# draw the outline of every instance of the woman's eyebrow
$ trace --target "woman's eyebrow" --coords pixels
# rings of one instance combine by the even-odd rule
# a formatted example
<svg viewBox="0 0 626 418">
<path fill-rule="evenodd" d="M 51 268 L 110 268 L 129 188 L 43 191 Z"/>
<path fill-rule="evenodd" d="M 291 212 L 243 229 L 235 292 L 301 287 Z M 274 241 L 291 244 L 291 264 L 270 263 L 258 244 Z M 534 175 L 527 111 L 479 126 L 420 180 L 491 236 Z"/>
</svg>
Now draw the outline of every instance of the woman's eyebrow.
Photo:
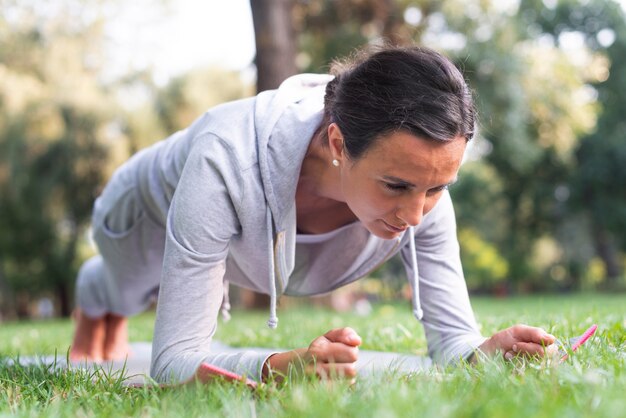
<svg viewBox="0 0 626 418">
<path fill-rule="evenodd" d="M 410 186 L 414 187 L 415 185 L 410 182 L 397 177 L 384 175 L 383 178 L 386 181 L 392 182 L 398 184 L 407 185 L 405 186 Z"/>
<path fill-rule="evenodd" d="M 414 187 L 416 186 L 412 183 L 403 179 L 394 176 L 390 176 L 385 175 L 383 178 L 384 180 L 398 184 Z M 433 187 L 435 188 L 442 187 L 448 187 L 452 185 L 458 181 L 458 174 L 455 178 L 448 183 L 437 186 Z"/>
</svg>

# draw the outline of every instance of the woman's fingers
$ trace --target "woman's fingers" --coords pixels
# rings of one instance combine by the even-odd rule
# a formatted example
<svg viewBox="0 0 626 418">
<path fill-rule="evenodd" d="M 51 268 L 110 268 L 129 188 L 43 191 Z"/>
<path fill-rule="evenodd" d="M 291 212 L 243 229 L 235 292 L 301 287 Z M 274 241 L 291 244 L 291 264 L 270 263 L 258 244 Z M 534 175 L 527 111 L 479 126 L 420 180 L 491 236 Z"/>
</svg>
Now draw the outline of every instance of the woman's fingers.
<svg viewBox="0 0 626 418">
<path fill-rule="evenodd" d="M 512 346 L 512 350 L 516 355 L 520 355 L 528 357 L 543 357 L 545 353 L 545 347 L 546 346 L 534 343 L 518 342 Z"/>
<path fill-rule="evenodd" d="M 543 329 L 526 325 L 516 325 L 499 332 L 495 334 L 481 345 L 479 349 L 488 354 L 495 354 L 497 351 L 503 353 L 504 358 L 509 360 L 518 355 L 531 356 L 543 356 L 544 352 L 544 348 L 553 344 L 556 338 L 548 333 Z"/>
<path fill-rule="evenodd" d="M 549 334 L 544 330 L 540 328 L 523 325 L 517 325 L 511 328 L 511 333 L 515 340 L 518 341 L 538 344 L 543 346 L 547 346 L 554 343 L 556 339 L 555 337 Z"/>
<path fill-rule="evenodd" d="M 330 363 L 355 363 L 358 359 L 358 355 L 359 351 L 358 347 L 349 346 L 342 343 L 329 343 L 324 351 L 323 355 L 317 358 L 325 362 Z"/>
<path fill-rule="evenodd" d="M 307 351 L 307 356 L 309 364 L 307 367 L 307 373 L 313 373 L 323 379 L 342 378 L 354 378 L 356 375 L 356 363 L 359 351 L 358 347 L 361 343 L 361 339 L 353 329 L 349 328 L 332 329 L 323 336 L 317 338 L 312 342 Z"/>
<path fill-rule="evenodd" d="M 330 330 L 323 336 L 329 340 L 329 341 L 337 343 L 341 343 L 352 346 L 356 346 L 360 345 L 362 341 L 360 336 L 356 332 L 356 331 L 349 327 Z"/>
<path fill-rule="evenodd" d="M 311 374 L 315 374 L 322 379 L 351 379 L 357 377 L 357 371 L 355 363 L 317 363 L 309 366 L 307 371 Z"/>
<path fill-rule="evenodd" d="M 326 338 L 320 337 L 313 342 L 309 348 L 308 354 L 314 359 L 319 362 L 324 363 L 334 362 L 335 363 L 350 363 L 358 361 L 358 347 L 344 344 L 345 343 L 340 343 L 332 342 Z"/>
<path fill-rule="evenodd" d="M 506 337 L 504 342 L 503 340 L 501 346 L 504 352 L 504 358 L 510 360 L 517 356 L 532 357 L 543 357 L 546 352 L 546 348 L 554 343 L 555 337 L 549 334 L 544 330 L 540 328 L 523 325 L 517 325 L 505 330 L 504 334 Z"/>
<path fill-rule="evenodd" d="M 308 354 L 313 358 L 320 362 L 325 363 L 333 362 L 338 363 L 349 363 L 356 362 L 358 358 L 358 347 L 361 343 L 361 339 L 353 329 L 348 327 L 344 328 L 334 329 L 315 339 L 309 347 Z"/>
</svg>

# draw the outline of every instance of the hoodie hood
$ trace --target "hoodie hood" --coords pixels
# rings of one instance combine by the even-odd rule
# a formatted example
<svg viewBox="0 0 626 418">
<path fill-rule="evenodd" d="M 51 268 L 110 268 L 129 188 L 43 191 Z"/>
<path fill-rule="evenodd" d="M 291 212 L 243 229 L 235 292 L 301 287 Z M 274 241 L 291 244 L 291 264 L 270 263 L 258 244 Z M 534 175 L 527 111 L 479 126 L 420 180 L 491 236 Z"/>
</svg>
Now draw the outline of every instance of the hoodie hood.
<svg viewBox="0 0 626 418">
<path fill-rule="evenodd" d="M 323 100 L 326 84 L 334 78 L 330 75 L 314 74 L 301 74 L 286 79 L 276 91 L 261 92 L 257 98 L 255 110 L 255 124 L 257 128 L 258 158 L 266 200 L 271 210 L 274 223 L 277 230 L 283 230 L 285 226 L 284 221 L 294 203 L 295 191 L 298 178 L 284 175 L 285 172 L 293 171 L 282 167 L 289 161 L 302 161 L 311 138 L 323 117 Z M 289 129 L 278 122 L 288 111 L 294 111 L 291 117 L 300 120 L 298 131 L 294 131 L 294 126 L 290 123 Z M 291 137 L 290 141 L 271 141 L 277 136 Z"/>
</svg>

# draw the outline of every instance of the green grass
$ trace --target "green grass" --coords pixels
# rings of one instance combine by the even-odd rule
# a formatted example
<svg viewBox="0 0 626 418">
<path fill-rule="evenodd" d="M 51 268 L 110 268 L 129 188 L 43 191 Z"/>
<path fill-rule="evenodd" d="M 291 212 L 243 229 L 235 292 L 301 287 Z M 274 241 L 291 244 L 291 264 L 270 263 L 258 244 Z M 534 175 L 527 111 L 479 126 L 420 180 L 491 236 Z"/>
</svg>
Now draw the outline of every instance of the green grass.
<svg viewBox="0 0 626 418">
<path fill-rule="evenodd" d="M 0 416 L 208 416 L 319 417 L 332 416 L 377 417 L 412 416 L 495 417 L 626 416 L 626 295 L 584 295 L 493 299 L 473 298 L 473 305 L 484 335 L 517 323 L 525 323 L 543 327 L 561 339 L 579 334 L 594 322 L 600 326 L 595 338 L 572 357 L 570 361 L 557 367 L 531 362 L 510 363 L 497 359 L 473 367 L 463 366 L 448 370 L 433 371 L 409 377 L 391 373 L 376 379 L 360 379 L 353 387 L 341 382 L 331 384 L 313 381 L 289 381 L 281 387 L 267 385 L 253 394 L 242 385 L 222 384 L 165 389 L 124 387 L 118 376 L 107 376 L 100 373 L 57 371 L 35 367 L 25 368 L 0 364 Z M 363 349 L 386 350 L 423 354 L 426 350 L 423 332 L 418 322 L 412 319 L 407 304 L 377 306 L 373 314 L 366 317 L 335 313 L 313 308 L 279 309 L 280 325 L 274 332 L 265 326 L 266 313 L 235 312 L 232 321 L 220 325 L 217 338 L 232 345 L 280 347 L 306 346 L 313 338 L 334 327 L 353 326 L 363 338 Z M 59 320 L 0 324 L 0 354 L 11 357 L 41 353 L 66 353 L 72 332 L 71 322 Z M 154 316 L 147 314 L 131 319 L 130 340 L 141 341 L 151 339 Z"/>
</svg>

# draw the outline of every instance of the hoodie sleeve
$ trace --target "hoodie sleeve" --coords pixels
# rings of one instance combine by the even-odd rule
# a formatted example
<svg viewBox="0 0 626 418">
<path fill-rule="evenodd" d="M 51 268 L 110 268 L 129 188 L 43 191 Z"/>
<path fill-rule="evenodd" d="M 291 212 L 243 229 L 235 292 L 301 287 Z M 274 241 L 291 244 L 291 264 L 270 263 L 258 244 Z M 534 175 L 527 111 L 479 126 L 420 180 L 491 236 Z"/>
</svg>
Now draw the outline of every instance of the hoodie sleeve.
<svg viewBox="0 0 626 418">
<path fill-rule="evenodd" d="M 208 135 L 196 140 L 187 159 L 168 214 L 164 257 L 153 344 L 151 375 L 158 382 L 170 383 L 186 381 L 193 376 L 201 363 L 206 362 L 260 380 L 262 364 L 269 355 L 252 352 L 225 354 L 210 353 L 210 342 L 216 330 L 218 313 L 223 296 L 223 281 L 230 238 L 239 233 L 240 226 L 237 215 L 241 180 L 236 160 L 228 147 L 218 138 Z"/>
<path fill-rule="evenodd" d="M 414 236 L 419 275 L 419 294 L 423 315 L 422 321 L 428 345 L 429 356 L 438 364 L 447 365 L 469 357 L 486 339 L 480 335 L 471 306 L 461 264 L 454 211 L 449 194 L 446 192 L 436 206 L 423 220 Z M 412 277 L 413 270 L 409 243 L 402 250 L 402 258 L 409 277 Z"/>
</svg>

